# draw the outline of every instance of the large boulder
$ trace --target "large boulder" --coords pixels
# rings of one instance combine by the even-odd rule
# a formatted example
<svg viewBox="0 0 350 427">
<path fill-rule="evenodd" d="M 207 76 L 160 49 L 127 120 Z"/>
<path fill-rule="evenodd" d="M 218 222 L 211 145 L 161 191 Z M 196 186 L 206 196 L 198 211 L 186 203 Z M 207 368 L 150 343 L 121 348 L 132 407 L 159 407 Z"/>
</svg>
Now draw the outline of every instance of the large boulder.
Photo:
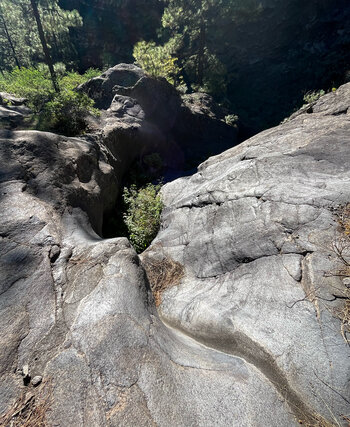
<svg viewBox="0 0 350 427">
<path fill-rule="evenodd" d="M 80 86 L 80 90 L 86 92 L 95 102 L 97 108 L 106 109 L 110 106 L 112 99 L 119 89 L 132 88 L 139 80 L 145 76 L 145 74 L 143 70 L 131 64 L 119 64 L 104 72 L 101 76 L 96 77 Z"/>
<path fill-rule="evenodd" d="M 345 424 L 343 415 L 349 414 L 350 382 L 349 344 L 344 341 L 344 326 L 336 313 L 345 312 L 349 299 L 348 282 L 343 281 L 339 271 L 344 268 L 339 250 L 344 244 L 335 212 L 339 205 L 343 206 L 350 202 L 350 83 L 321 98 L 314 106 L 302 111 L 283 125 L 270 129 L 202 164 L 195 175 L 177 180 L 162 187 L 164 208 L 160 233 L 144 257 L 144 262 L 169 257 L 182 264 L 186 272 L 179 286 L 174 286 L 163 292 L 160 313 L 166 323 L 213 349 L 242 358 L 253 365 L 284 397 L 292 412 L 302 419 L 305 414 L 317 413 L 335 423 Z M 344 253 L 349 257 L 350 242 L 346 241 Z"/>
</svg>

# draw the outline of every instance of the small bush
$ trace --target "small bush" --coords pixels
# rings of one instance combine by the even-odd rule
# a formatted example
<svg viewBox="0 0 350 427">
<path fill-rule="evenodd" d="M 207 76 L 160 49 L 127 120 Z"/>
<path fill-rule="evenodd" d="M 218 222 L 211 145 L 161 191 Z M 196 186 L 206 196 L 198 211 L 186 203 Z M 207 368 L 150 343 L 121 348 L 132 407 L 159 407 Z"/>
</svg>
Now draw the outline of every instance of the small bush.
<svg viewBox="0 0 350 427">
<path fill-rule="evenodd" d="M 84 131 L 87 126 L 86 117 L 89 113 L 95 115 L 99 114 L 98 110 L 94 109 L 94 101 L 89 98 L 86 94 L 67 89 L 63 89 L 60 93 L 56 94 L 53 99 L 44 106 L 42 114 L 40 127 L 44 130 L 51 130 L 60 132 L 68 136 L 74 136 Z"/>
<path fill-rule="evenodd" d="M 325 91 L 324 90 L 320 90 L 318 91 L 311 91 L 306 93 L 303 98 L 304 102 L 308 103 L 306 104 L 311 104 L 316 102 L 321 96 L 325 95 Z"/>
<path fill-rule="evenodd" d="M 226 124 L 233 127 L 237 125 L 239 121 L 239 117 L 238 116 L 234 114 L 230 114 L 225 116 L 224 120 Z"/>
<path fill-rule="evenodd" d="M 162 204 L 161 197 L 159 193 L 161 185 L 148 184 L 146 187 L 139 189 L 133 184 L 130 189 L 126 188 L 124 190 L 123 199 L 127 209 L 124 215 L 124 220 L 128 230 L 130 240 L 139 254 L 144 251 L 156 236 L 159 229 L 160 219 L 162 208 Z"/>
</svg>

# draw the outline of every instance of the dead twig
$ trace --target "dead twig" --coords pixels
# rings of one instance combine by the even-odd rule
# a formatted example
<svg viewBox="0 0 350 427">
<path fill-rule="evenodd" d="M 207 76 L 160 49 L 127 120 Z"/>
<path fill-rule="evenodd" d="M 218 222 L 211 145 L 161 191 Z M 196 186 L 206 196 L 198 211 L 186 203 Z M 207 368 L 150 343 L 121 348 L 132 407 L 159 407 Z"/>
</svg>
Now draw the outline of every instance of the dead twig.
<svg viewBox="0 0 350 427">
<path fill-rule="evenodd" d="M 0 427 L 47 427 L 46 415 L 51 405 L 51 395 L 52 391 L 50 382 L 47 381 L 42 383 L 38 389 L 33 389 L 24 391 L 9 410 L 0 417 Z"/>
</svg>

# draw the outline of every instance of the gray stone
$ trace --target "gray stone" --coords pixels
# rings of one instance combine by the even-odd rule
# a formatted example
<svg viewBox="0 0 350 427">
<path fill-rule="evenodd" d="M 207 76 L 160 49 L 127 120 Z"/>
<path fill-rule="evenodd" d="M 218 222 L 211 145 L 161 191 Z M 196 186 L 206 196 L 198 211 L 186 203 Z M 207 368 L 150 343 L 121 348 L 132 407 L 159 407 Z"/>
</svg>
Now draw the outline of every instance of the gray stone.
<svg viewBox="0 0 350 427">
<path fill-rule="evenodd" d="M 95 102 L 97 107 L 102 109 L 100 121 L 94 125 L 97 133 L 101 131 L 103 140 L 112 153 L 117 162 L 118 168 L 128 167 L 128 158 L 135 159 L 142 161 L 143 157 L 155 152 L 159 154 L 163 161 L 165 175 L 179 173 L 185 169 L 187 164 L 197 164 L 212 154 L 216 154 L 236 144 L 237 140 L 237 129 L 227 125 L 223 119 L 228 112 L 214 102 L 213 98 L 208 95 L 199 93 L 181 96 L 177 90 L 164 79 L 157 79 L 147 75 L 139 68 L 134 65 L 126 64 L 120 64 L 111 68 L 99 76 L 81 85 L 79 89 L 89 95 Z M 120 158 L 125 159 L 123 164 L 119 163 Z"/>
<path fill-rule="evenodd" d="M 114 206 L 124 173 L 131 161 L 130 146 L 116 143 L 107 138 L 68 138 L 44 132 L 1 132 L 0 150 L 0 406 L 2 412 L 7 411 L 23 393 L 23 377 L 18 373 L 26 364 L 33 374 L 40 373 L 45 380 L 39 395 L 50 400 L 47 425 L 74 426 L 256 426 L 276 427 L 298 425 L 299 419 L 312 424 L 314 411 L 331 420 L 349 412 L 349 349 L 340 333 L 340 321 L 331 315 L 340 302 L 333 298 L 334 287 L 344 286 L 339 277 L 323 275 L 337 266 L 328 246 L 338 229 L 330 208 L 350 200 L 349 115 L 325 113 L 333 109 L 330 98 L 319 113 L 301 114 L 282 126 L 267 131 L 201 165 L 197 174 L 166 185 L 162 191 L 165 205 L 160 233 L 148 252 L 148 256 L 169 255 L 184 265 L 185 275 L 180 284 L 164 292 L 158 316 L 141 261 L 126 238 L 101 239 L 104 213 Z M 139 120 L 143 129 L 148 106 L 139 98 L 124 94 L 114 94 L 115 104 L 103 119 L 120 121 L 128 133 Z M 346 86 L 340 90 L 340 97 L 349 99 Z M 146 81 L 141 93 L 154 84 Z"/>
<path fill-rule="evenodd" d="M 160 233 L 147 253 L 149 257 L 165 254 L 184 264 L 186 272 L 181 284 L 164 292 L 159 312 L 165 322 L 211 348 L 240 357 L 252 364 L 283 393 L 291 408 L 301 418 L 307 413 L 315 412 L 334 422 L 343 423 L 342 414 L 349 412 L 350 383 L 349 368 L 349 348 L 342 337 L 340 320 L 334 315 L 344 301 L 333 296 L 346 294 L 345 283 L 334 273 L 339 267 L 339 261 L 332 250 L 332 244 L 338 237 L 338 224 L 333 213 L 334 208 L 350 202 L 350 151 L 349 147 L 350 121 L 347 112 L 350 105 L 350 83 L 321 98 L 313 107 L 313 113 L 301 111 L 284 124 L 264 132 L 236 147 L 208 160 L 199 167 L 197 174 L 168 183 L 162 190 L 165 205 Z"/>
<path fill-rule="evenodd" d="M 0 123 L 1 127 L 6 128 L 13 128 L 23 124 L 24 119 L 32 114 L 32 111 L 24 104 L 28 101 L 24 98 L 18 98 L 8 93 L 0 92 Z"/>
<path fill-rule="evenodd" d="M 61 251 L 59 246 L 57 245 L 53 245 L 50 250 L 49 255 L 51 262 L 54 263 L 57 259 L 59 256 Z"/>
<path fill-rule="evenodd" d="M 0 104 L 6 106 L 10 105 L 15 106 L 22 106 L 26 104 L 28 100 L 25 98 L 21 98 L 9 93 L 4 92 L 0 92 Z"/>
<path fill-rule="evenodd" d="M 32 378 L 31 383 L 34 387 L 36 387 L 41 384 L 42 380 L 42 376 L 36 376 Z"/>
<path fill-rule="evenodd" d="M 24 378 L 25 378 L 29 377 L 30 373 L 29 375 L 29 367 L 28 365 L 24 365 L 22 369 L 22 374 Z"/>
</svg>

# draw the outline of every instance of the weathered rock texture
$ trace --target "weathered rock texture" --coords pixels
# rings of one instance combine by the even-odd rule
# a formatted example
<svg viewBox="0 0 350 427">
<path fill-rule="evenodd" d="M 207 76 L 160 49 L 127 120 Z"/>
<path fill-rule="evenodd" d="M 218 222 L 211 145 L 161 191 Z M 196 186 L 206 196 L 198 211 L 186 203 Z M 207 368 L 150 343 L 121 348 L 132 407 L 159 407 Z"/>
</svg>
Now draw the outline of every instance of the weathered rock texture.
<svg viewBox="0 0 350 427">
<path fill-rule="evenodd" d="M 140 259 L 125 238 L 103 240 L 92 230 L 101 231 L 103 213 L 113 203 L 118 191 L 121 173 L 112 150 L 118 150 L 116 144 L 104 144 L 96 138 L 67 138 L 40 132 L 2 132 L 0 144 L 0 243 L 1 247 L 0 318 L 0 413 L 10 410 L 23 392 L 36 395 L 38 405 L 47 393 L 46 423 L 57 426 L 295 426 L 298 419 L 311 420 L 314 411 L 330 419 L 349 412 L 349 350 L 339 332 L 340 324 L 324 306 L 331 308 L 341 302 L 332 296 L 342 284 L 337 277 L 323 277 L 323 272 L 335 268 L 327 248 L 336 227 L 330 207 L 350 200 L 350 152 L 348 144 L 350 121 L 343 105 L 350 105 L 350 86 L 345 86 L 314 105 L 314 114 L 302 114 L 280 127 L 267 131 L 234 149 L 208 160 L 193 177 L 175 181 L 164 188 L 165 209 L 161 231 L 148 256 L 170 255 L 184 265 L 186 273 L 180 285 L 165 292 L 160 310 L 167 326 L 159 319 Z M 35 387 L 29 380 L 42 376 L 42 382 Z"/>
<path fill-rule="evenodd" d="M 344 304 L 345 285 L 336 274 L 340 267 L 332 245 L 337 242 L 337 225 L 333 210 L 336 206 L 349 203 L 350 197 L 350 83 L 320 99 L 317 103 L 279 127 L 264 132 L 238 146 L 205 162 L 194 176 L 177 180 L 165 186 L 163 192 L 165 206 L 160 233 L 147 255 L 151 257 L 169 256 L 186 266 L 186 275 L 180 286 L 173 287 L 164 293 L 160 311 L 165 322 L 210 347 L 228 354 L 240 357 L 252 364 L 276 387 L 290 405 L 290 410 L 302 418 L 306 413 L 315 412 L 334 422 L 341 422 L 343 414 L 349 414 L 350 388 L 349 349 L 342 337 L 340 321 L 333 316 Z"/>
<path fill-rule="evenodd" d="M 142 425 L 224 425 L 233 422 L 238 425 L 274 425 L 276 417 L 285 424 L 293 424 L 293 418 L 288 412 L 281 396 L 256 368 L 243 360 L 202 346 L 189 338 L 167 328 L 159 321 L 142 267 L 136 254 L 126 239 L 101 240 L 92 230 L 82 209 L 88 214 L 92 223 L 98 224 L 105 204 L 109 201 L 117 180 L 99 145 L 80 140 L 31 131 L 1 134 L 1 284 L 0 299 L 1 333 L 0 356 L 1 360 L 0 403 L 1 413 L 9 409 L 23 392 L 29 389 L 35 394 L 46 386 L 51 410 L 46 414 L 49 425 L 69 426 Z M 43 383 L 35 388 L 23 384 L 23 372 L 27 377 L 43 376 Z M 262 402 L 257 395 L 265 396 Z"/>
</svg>

